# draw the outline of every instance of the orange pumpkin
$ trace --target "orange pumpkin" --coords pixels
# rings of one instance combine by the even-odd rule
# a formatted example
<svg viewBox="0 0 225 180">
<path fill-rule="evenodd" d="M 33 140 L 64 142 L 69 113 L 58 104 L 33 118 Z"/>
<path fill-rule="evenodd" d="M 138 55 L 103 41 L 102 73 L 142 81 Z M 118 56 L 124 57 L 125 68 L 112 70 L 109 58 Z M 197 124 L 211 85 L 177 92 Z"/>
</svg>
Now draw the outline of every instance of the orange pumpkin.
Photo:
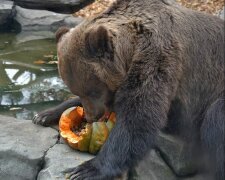
<svg viewBox="0 0 225 180">
<path fill-rule="evenodd" d="M 93 122 L 92 124 L 88 123 L 85 124 L 84 128 L 75 133 L 73 130 L 74 128 L 78 128 L 84 120 L 84 111 L 82 107 L 72 107 L 63 112 L 60 119 L 59 124 L 59 129 L 61 137 L 69 144 L 69 146 L 75 149 L 82 151 L 88 152 L 94 154 L 96 154 L 100 149 L 107 139 L 110 132 L 114 126 L 115 122 L 115 113 L 111 113 L 107 121 L 103 121 Z"/>
</svg>

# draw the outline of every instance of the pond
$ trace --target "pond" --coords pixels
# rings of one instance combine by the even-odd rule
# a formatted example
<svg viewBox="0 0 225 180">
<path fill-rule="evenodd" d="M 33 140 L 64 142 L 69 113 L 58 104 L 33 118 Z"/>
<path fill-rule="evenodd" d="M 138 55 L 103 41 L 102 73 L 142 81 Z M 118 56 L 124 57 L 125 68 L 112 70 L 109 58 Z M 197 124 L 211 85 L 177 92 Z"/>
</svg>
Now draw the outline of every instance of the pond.
<svg viewBox="0 0 225 180">
<path fill-rule="evenodd" d="M 60 103 L 71 95 L 63 83 L 58 74 L 56 59 L 56 45 L 55 41 L 51 39 L 47 39 L 26 41 L 22 41 L 18 35 L 14 33 L 0 33 L 0 114 L 12 116 L 21 119 L 31 119 L 38 112 L 54 106 Z"/>
</svg>

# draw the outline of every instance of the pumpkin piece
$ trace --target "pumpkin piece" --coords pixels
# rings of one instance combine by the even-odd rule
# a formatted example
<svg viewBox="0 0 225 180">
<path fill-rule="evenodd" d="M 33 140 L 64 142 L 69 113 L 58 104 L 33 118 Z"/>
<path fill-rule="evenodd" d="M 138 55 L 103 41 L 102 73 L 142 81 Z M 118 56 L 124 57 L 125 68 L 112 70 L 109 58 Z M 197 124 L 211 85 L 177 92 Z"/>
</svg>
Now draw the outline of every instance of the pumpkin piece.
<svg viewBox="0 0 225 180">
<path fill-rule="evenodd" d="M 92 135 L 89 148 L 89 152 L 93 154 L 96 154 L 100 149 L 105 142 L 108 137 L 109 133 L 109 131 L 107 127 L 105 122 L 94 122 L 92 125 L 93 130 L 92 131 Z"/>
<path fill-rule="evenodd" d="M 77 149 L 78 147 L 78 143 L 82 138 L 82 137 L 77 135 L 74 133 L 73 133 L 71 129 L 75 126 L 76 126 L 82 122 L 84 115 L 84 113 L 83 108 L 79 107 L 72 107 L 63 112 L 63 113 L 61 116 L 59 124 L 59 128 L 61 137 L 73 148 Z"/>
<path fill-rule="evenodd" d="M 113 112 L 112 112 L 109 117 L 108 120 L 112 121 L 114 124 L 116 121 L 116 114 Z"/>
<path fill-rule="evenodd" d="M 82 130 L 80 134 L 80 136 L 83 138 L 79 141 L 78 145 L 78 149 L 81 151 L 88 151 L 89 149 L 90 142 L 92 135 L 92 124 L 87 123 L 85 126 L 85 129 Z"/>
<path fill-rule="evenodd" d="M 108 129 L 110 133 L 115 124 L 113 121 L 108 120 L 106 123 L 107 129 L 108 127 Z"/>
<path fill-rule="evenodd" d="M 112 129 L 115 125 L 116 117 L 115 118 L 115 113 L 111 113 L 107 122 L 106 121 L 106 125 L 108 128 L 108 129 L 110 133 Z"/>
<path fill-rule="evenodd" d="M 82 107 L 72 107 L 63 112 L 63 113 L 60 119 L 59 126 L 60 134 L 63 139 L 67 142 L 69 146 L 75 149 L 82 151 L 89 152 L 93 154 L 95 154 L 99 151 L 101 147 L 105 142 L 108 137 L 110 132 L 115 124 L 116 119 L 115 118 L 115 113 L 107 114 L 98 121 L 91 124 L 84 121 L 84 111 Z M 87 124 L 82 124 L 85 123 Z"/>
</svg>

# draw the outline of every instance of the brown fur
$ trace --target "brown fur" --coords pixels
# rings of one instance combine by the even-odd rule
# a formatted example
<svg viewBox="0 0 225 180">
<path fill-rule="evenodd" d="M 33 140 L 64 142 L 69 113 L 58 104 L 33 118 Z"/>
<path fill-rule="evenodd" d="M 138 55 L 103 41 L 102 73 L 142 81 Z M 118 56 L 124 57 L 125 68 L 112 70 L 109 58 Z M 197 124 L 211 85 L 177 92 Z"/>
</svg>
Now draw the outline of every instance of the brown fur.
<svg viewBox="0 0 225 180">
<path fill-rule="evenodd" d="M 89 177 L 94 177 L 102 179 L 115 177 L 134 165 L 145 155 L 150 148 L 154 147 L 154 140 L 158 130 L 165 128 L 172 133 L 178 133 L 189 142 L 197 141 L 201 126 L 211 105 L 219 99 L 224 99 L 225 83 L 224 56 L 224 22 L 216 17 L 193 11 L 162 0 L 119 0 L 106 11 L 100 15 L 85 21 L 78 26 L 65 33 L 58 31 L 57 39 L 60 39 L 58 43 L 59 71 L 63 79 L 73 93 L 79 96 L 87 114 L 87 119 L 91 120 L 96 119 L 106 111 L 114 110 L 117 115 L 117 124 L 99 155 L 93 160 L 75 169 L 71 175 L 71 180 L 79 174 L 80 178 Z M 220 152 L 223 160 L 211 160 L 221 168 L 224 164 L 223 148 Z M 220 138 L 215 140 L 218 146 L 223 146 L 224 140 Z M 224 179 L 224 174 L 216 170 L 218 180 Z M 224 127 L 224 122 L 218 120 L 217 123 Z M 224 128 L 217 130 L 224 135 Z M 117 153 L 116 147 L 120 147 Z M 209 139 L 214 136 L 211 134 Z"/>
</svg>

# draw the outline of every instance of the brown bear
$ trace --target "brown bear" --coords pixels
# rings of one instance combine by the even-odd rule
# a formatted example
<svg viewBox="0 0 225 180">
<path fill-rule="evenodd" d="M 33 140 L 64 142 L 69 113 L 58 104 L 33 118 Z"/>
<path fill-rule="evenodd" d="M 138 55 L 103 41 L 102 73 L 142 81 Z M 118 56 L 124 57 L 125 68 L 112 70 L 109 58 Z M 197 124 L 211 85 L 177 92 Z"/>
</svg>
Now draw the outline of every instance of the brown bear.
<svg viewBox="0 0 225 180">
<path fill-rule="evenodd" d="M 155 144 L 155 140 L 159 131 L 164 129 L 168 132 L 178 134 L 188 142 L 198 142 L 201 148 L 209 156 L 207 164 L 211 164 L 210 170 L 216 180 L 224 180 L 224 141 L 225 101 L 224 95 L 225 91 L 224 48 L 224 21 L 216 17 L 184 8 L 165 0 L 118 0 L 102 14 L 86 20 L 81 24 L 72 29 L 64 28 L 59 29 L 56 35 L 59 63 L 59 71 L 62 78 L 73 94 L 80 97 L 68 101 L 57 107 L 38 114 L 34 119 L 34 123 L 45 125 L 58 121 L 60 114 L 68 107 L 82 104 L 85 110 L 87 121 L 95 121 L 107 111 L 116 111 L 117 122 L 104 146 L 95 158 L 73 169 L 70 173 L 70 179 L 112 179 L 119 176 L 124 172 L 137 164 Z"/>
</svg>

